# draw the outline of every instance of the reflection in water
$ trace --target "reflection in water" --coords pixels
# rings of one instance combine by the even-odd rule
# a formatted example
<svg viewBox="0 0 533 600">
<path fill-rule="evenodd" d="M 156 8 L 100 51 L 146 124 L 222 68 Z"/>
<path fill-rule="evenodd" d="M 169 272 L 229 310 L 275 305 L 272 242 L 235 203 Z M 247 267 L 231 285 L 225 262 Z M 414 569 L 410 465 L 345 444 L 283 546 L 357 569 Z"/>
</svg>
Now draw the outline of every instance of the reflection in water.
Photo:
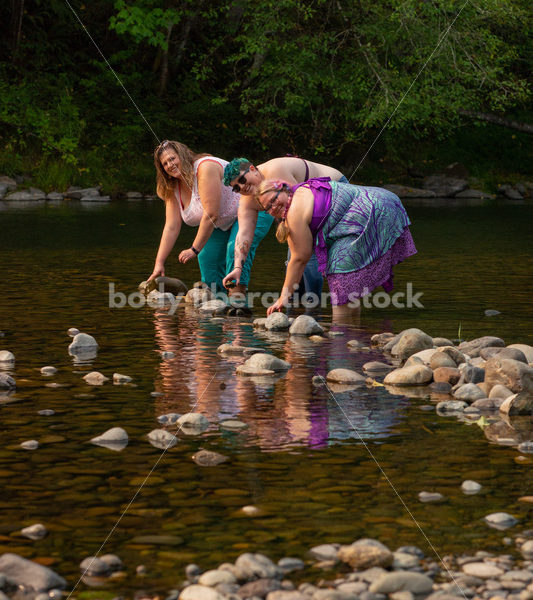
<svg viewBox="0 0 533 600">
<path fill-rule="evenodd" d="M 313 385 L 312 377 L 317 374 L 324 378 L 331 369 L 341 366 L 352 368 L 356 354 L 347 355 L 345 336 L 341 335 L 316 343 L 304 337 L 290 336 L 284 332 L 255 331 L 248 322 L 229 319 L 222 321 L 200 318 L 194 309 L 187 307 L 170 316 L 167 309 L 157 309 L 153 315 L 156 340 L 160 353 L 172 352 L 175 357 L 161 360 L 155 388 L 160 395 L 156 398 L 156 414 L 199 412 L 208 418 L 213 427 L 223 419 L 238 419 L 249 425 L 244 436 L 246 445 L 258 445 L 264 450 L 272 451 L 299 446 L 325 448 L 332 442 L 352 438 L 378 438 L 388 435 L 400 418 L 401 411 L 408 403 L 403 396 L 396 398 L 387 393 L 368 389 Z M 272 377 L 244 377 L 235 375 L 235 367 L 244 361 L 243 356 L 217 353 L 218 346 L 223 342 L 241 346 L 269 346 L 293 367 L 285 373 Z M 358 356 L 361 365 L 375 357 L 373 352 L 365 351 Z M 334 323 L 333 330 L 340 334 L 353 331 L 348 325 L 341 326 Z"/>
</svg>

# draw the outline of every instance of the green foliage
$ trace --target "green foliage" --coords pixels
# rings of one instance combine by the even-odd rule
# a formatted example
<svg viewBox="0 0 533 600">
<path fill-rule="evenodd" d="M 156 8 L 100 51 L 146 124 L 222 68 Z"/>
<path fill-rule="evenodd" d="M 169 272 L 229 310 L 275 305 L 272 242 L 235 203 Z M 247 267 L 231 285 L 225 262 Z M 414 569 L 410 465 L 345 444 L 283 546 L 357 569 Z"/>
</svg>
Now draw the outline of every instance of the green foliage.
<svg viewBox="0 0 533 600">
<path fill-rule="evenodd" d="M 401 167 L 415 163 L 425 153 L 428 169 L 450 155 L 451 159 L 479 165 L 479 171 L 498 173 L 493 166 L 500 145 L 523 172 L 531 156 L 521 133 L 512 138 L 508 130 L 470 120 L 459 111 L 489 112 L 530 121 L 531 87 L 529 73 L 533 55 L 529 3 L 524 0 L 436 0 L 429 2 L 418 0 L 335 0 L 225 0 L 217 4 L 206 0 L 98 0 L 73 7 L 77 18 L 62 0 L 27 3 L 18 51 L 8 50 L 8 37 L 0 42 L 0 130 L 3 140 L 0 159 L 12 152 L 12 166 L 25 156 L 37 161 L 42 182 L 62 184 L 57 165 L 64 164 L 73 184 L 96 178 L 110 187 L 153 186 L 152 149 L 161 138 L 179 139 L 195 149 L 225 156 L 248 155 L 256 160 L 291 151 L 341 166 L 357 164 L 370 148 L 368 174 L 378 177 L 382 157 Z M 0 22 L 11 22 L 7 3 L 0 8 Z"/>
</svg>

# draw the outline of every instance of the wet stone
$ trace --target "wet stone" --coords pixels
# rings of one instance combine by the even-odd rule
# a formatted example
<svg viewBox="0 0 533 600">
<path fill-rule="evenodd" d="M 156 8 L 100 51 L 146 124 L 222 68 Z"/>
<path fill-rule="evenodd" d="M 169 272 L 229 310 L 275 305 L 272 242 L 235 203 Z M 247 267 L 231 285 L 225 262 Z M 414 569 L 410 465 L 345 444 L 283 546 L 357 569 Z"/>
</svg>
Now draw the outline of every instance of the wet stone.
<svg viewBox="0 0 533 600">
<path fill-rule="evenodd" d="M 461 485 L 461 490 L 466 494 L 473 495 L 471 494 L 476 494 L 481 490 L 482 486 L 478 483 L 472 480 L 465 480 Z"/>
<path fill-rule="evenodd" d="M 370 586 L 369 591 L 373 593 L 380 593 L 389 594 L 400 591 L 409 591 L 415 594 L 426 594 L 432 591 L 433 581 L 425 575 L 413 572 L 400 572 L 388 573 L 384 575 Z"/>
<path fill-rule="evenodd" d="M 44 525 L 39 523 L 32 525 L 22 529 L 21 531 L 21 535 L 32 540 L 38 540 L 44 538 L 48 532 Z"/>
<path fill-rule="evenodd" d="M 209 421 L 205 416 L 200 413 L 188 413 L 181 416 L 177 421 L 181 431 L 187 434 L 196 435 L 201 433 L 208 429 L 209 425 Z"/>
<path fill-rule="evenodd" d="M 374 539 L 363 538 L 355 542 L 349 546 L 341 546 L 337 555 L 340 560 L 347 563 L 354 569 L 361 570 L 376 566 L 387 567 L 393 564 L 393 554 L 385 545 Z"/>
<path fill-rule="evenodd" d="M 504 512 L 498 512 L 496 513 L 492 513 L 484 517 L 485 522 L 490 526 L 497 529 L 502 530 L 509 528 L 513 526 L 518 522 L 516 518 L 509 514 Z"/>
<path fill-rule="evenodd" d="M 89 385 L 98 386 L 102 385 L 110 379 L 101 373 L 96 371 L 94 371 L 85 375 L 83 378 Z"/>
<path fill-rule="evenodd" d="M 245 429 L 249 426 L 247 424 L 235 419 L 231 419 L 220 422 L 220 427 L 225 429 L 237 431 L 240 430 Z"/>
<path fill-rule="evenodd" d="M 441 493 L 435 492 L 431 492 L 423 491 L 418 494 L 419 500 L 424 503 L 436 502 L 440 502 L 446 499 Z"/>
<path fill-rule="evenodd" d="M 113 376 L 113 382 L 115 385 L 119 385 L 129 383 L 132 381 L 132 377 L 118 373 L 114 373 Z"/>
<path fill-rule="evenodd" d="M 215 466 L 225 462 L 228 460 L 228 457 L 216 452 L 205 450 L 202 449 L 193 455 L 192 460 L 197 464 L 201 466 Z"/>
<path fill-rule="evenodd" d="M 467 575 L 471 575 L 479 578 L 486 579 L 498 577 L 502 575 L 504 571 L 500 569 L 495 565 L 490 563 L 482 562 L 471 562 L 463 565 L 462 569 Z"/>
<path fill-rule="evenodd" d="M 39 442 L 36 440 L 28 440 L 23 442 L 19 445 L 24 449 L 29 450 L 35 450 L 39 448 Z"/>
<path fill-rule="evenodd" d="M 162 424 L 168 425 L 171 424 L 175 424 L 181 416 L 181 414 L 177 413 L 166 413 L 168 414 L 164 414 L 157 417 L 157 421 Z"/>
<path fill-rule="evenodd" d="M 337 545 L 329 544 L 323 544 L 314 547 L 310 549 L 310 553 L 312 557 L 318 560 L 324 561 L 325 560 L 331 560 L 336 562 L 338 560 L 337 557 L 339 547 Z"/>
<path fill-rule="evenodd" d="M 41 374 L 44 376 L 51 376 L 55 375 L 58 371 L 56 367 L 52 366 L 45 366 L 40 369 Z"/>
<path fill-rule="evenodd" d="M 111 571 L 110 566 L 99 558 L 93 556 L 85 558 L 79 565 L 81 571 L 84 575 L 93 576 L 107 576 Z"/>
<path fill-rule="evenodd" d="M 150 443 L 155 447 L 159 449 L 165 450 L 170 448 L 176 445 L 178 440 L 176 436 L 167 431 L 163 429 L 153 429 L 147 436 Z"/>
<path fill-rule="evenodd" d="M 55 411 L 51 409 L 45 409 L 38 411 L 37 415 L 38 414 L 40 416 L 53 416 L 55 413 Z"/>
</svg>

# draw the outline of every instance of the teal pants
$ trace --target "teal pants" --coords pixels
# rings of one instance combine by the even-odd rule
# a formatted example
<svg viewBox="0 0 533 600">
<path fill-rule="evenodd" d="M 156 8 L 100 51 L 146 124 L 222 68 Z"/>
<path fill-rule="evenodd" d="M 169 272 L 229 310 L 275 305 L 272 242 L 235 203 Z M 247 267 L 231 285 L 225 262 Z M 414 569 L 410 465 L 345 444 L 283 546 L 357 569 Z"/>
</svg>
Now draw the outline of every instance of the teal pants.
<svg viewBox="0 0 533 600">
<path fill-rule="evenodd" d="M 234 262 L 235 242 L 238 231 L 238 222 L 237 220 L 227 232 L 215 228 L 204 248 L 199 253 L 198 258 L 202 281 L 209 286 L 215 284 L 218 291 L 223 291 L 222 279 L 234 268 Z M 240 277 L 240 283 L 247 286 L 250 279 L 251 269 L 257 247 L 268 232 L 274 220 L 272 216 L 262 210 L 259 214 L 252 243 Z"/>
</svg>

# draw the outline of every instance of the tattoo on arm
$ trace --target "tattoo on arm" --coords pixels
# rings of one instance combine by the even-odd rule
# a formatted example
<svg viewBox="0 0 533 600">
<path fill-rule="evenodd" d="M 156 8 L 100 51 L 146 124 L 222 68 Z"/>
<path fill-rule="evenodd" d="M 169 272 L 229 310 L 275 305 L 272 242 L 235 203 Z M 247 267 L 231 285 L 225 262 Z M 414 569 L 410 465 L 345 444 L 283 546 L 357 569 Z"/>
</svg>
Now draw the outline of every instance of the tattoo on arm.
<svg viewBox="0 0 533 600">
<path fill-rule="evenodd" d="M 249 240 L 244 239 L 240 239 L 237 236 L 235 247 L 235 266 L 243 266 L 245 262 L 249 252 L 251 244 Z"/>
</svg>

